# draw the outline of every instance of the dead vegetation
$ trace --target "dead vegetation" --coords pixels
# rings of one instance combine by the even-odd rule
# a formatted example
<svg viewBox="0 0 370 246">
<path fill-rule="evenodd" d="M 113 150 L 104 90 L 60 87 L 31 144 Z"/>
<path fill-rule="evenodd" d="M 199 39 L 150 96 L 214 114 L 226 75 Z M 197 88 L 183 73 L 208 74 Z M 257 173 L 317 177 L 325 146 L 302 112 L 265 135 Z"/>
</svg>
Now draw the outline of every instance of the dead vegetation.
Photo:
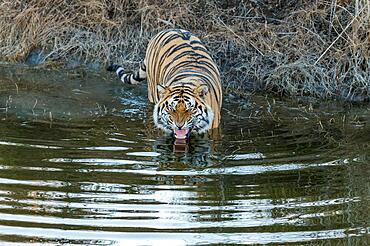
<svg viewBox="0 0 370 246">
<path fill-rule="evenodd" d="M 200 36 L 213 55 L 220 67 L 226 92 L 233 92 L 237 93 L 254 90 L 265 90 L 290 96 L 309 95 L 324 98 L 340 98 L 352 101 L 367 101 L 370 97 L 370 0 L 297 1 L 289 0 L 230 1 L 216 0 L 207 1 L 191 0 L 164 1 L 156 0 L 79 0 L 75 1 L 63 0 L 3 0 L 0 4 L 0 51 L 3 60 L 10 62 L 24 62 L 35 54 L 38 54 L 37 64 L 44 66 L 73 67 L 77 65 L 95 64 L 95 67 L 103 67 L 107 61 L 118 62 L 132 68 L 142 59 L 148 39 L 158 31 L 167 28 L 182 28 L 187 29 Z"/>
</svg>

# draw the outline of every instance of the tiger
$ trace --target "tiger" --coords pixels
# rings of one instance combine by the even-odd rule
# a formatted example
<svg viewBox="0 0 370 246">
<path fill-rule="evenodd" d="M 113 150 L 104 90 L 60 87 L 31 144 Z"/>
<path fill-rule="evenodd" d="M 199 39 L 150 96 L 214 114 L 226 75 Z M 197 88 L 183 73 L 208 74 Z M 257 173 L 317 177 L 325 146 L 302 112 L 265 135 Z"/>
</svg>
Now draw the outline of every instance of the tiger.
<svg viewBox="0 0 370 246">
<path fill-rule="evenodd" d="M 202 134 L 211 129 L 218 128 L 221 120 L 222 92 L 220 73 L 216 64 L 212 58 L 209 52 L 198 37 L 188 31 L 181 29 L 164 30 L 155 35 L 148 43 L 144 60 L 140 64 L 139 69 L 133 73 L 125 73 L 124 69 L 121 65 L 113 64 L 108 66 L 107 70 L 115 72 L 123 83 L 130 84 L 137 84 L 146 79 L 148 87 L 148 98 L 151 103 L 154 103 L 153 116 L 153 122 L 156 127 L 173 136 L 177 139 L 188 139 L 191 133 L 198 134 Z"/>
</svg>

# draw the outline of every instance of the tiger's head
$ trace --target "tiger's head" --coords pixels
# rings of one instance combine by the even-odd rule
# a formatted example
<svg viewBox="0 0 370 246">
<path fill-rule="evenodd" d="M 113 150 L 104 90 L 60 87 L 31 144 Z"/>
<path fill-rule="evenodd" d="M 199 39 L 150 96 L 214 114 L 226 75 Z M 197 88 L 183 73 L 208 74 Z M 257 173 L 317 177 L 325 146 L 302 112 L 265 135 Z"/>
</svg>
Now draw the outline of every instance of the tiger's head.
<svg viewBox="0 0 370 246">
<path fill-rule="evenodd" d="M 201 85 L 193 88 L 183 85 L 167 86 L 158 85 L 159 102 L 155 104 L 153 114 L 154 123 L 157 127 L 170 134 L 173 134 L 176 139 L 185 139 L 189 137 L 190 133 L 203 133 L 210 129 L 213 119 L 214 114 L 210 106 L 206 104 L 205 97 L 208 92 L 208 87 L 205 85 Z"/>
</svg>

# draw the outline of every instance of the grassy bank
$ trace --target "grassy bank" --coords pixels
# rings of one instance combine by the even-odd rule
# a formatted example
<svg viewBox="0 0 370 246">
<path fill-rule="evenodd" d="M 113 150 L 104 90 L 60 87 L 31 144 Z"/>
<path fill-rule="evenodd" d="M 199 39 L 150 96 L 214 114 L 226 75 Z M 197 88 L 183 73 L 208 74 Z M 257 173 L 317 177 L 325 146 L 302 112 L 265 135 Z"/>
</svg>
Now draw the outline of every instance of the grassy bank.
<svg viewBox="0 0 370 246">
<path fill-rule="evenodd" d="M 151 0 L 74 0 L 4 0 L 0 5 L 0 53 L 2 61 L 11 62 L 24 62 L 49 67 L 73 67 L 81 65 L 87 65 L 97 69 L 104 67 L 107 61 L 119 62 L 132 69 L 143 57 L 148 39 L 161 29 L 178 27 L 187 29 L 200 36 L 215 58 L 221 70 L 225 90 L 240 93 L 253 90 L 265 90 L 290 96 L 307 95 L 323 98 L 340 98 L 353 101 L 369 101 L 370 94 L 370 0 L 354 0 L 310 1 L 306 0 L 216 1 L 173 0 L 169 1 Z"/>
</svg>

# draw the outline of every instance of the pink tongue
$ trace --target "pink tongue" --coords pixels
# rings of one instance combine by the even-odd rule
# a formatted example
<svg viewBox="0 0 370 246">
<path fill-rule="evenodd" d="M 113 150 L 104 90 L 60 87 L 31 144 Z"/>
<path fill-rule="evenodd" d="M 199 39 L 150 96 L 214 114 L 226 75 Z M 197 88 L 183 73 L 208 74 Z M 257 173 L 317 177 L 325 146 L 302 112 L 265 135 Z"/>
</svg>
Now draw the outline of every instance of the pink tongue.
<svg viewBox="0 0 370 246">
<path fill-rule="evenodd" d="M 175 130 L 175 138 L 180 139 L 185 139 L 187 134 L 189 130 L 188 129 L 185 129 L 181 130 Z"/>
</svg>

